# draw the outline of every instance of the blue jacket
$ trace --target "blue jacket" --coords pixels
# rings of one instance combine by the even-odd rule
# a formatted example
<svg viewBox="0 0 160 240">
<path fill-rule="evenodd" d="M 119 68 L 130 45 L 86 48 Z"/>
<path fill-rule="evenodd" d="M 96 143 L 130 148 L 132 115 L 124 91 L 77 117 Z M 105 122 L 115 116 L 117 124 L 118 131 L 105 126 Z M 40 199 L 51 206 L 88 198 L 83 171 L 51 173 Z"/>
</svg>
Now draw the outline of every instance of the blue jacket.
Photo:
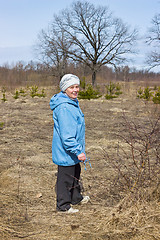
<svg viewBox="0 0 160 240">
<path fill-rule="evenodd" d="M 85 153 L 85 126 L 84 115 L 80 109 L 78 100 L 73 100 L 68 97 L 64 93 L 60 92 L 52 97 L 50 101 L 50 107 L 53 112 L 54 128 L 53 132 L 52 151 L 52 158 L 54 163 L 58 165 L 65 166 L 71 166 L 76 164 L 80 162 L 77 157 L 81 152 Z"/>
</svg>

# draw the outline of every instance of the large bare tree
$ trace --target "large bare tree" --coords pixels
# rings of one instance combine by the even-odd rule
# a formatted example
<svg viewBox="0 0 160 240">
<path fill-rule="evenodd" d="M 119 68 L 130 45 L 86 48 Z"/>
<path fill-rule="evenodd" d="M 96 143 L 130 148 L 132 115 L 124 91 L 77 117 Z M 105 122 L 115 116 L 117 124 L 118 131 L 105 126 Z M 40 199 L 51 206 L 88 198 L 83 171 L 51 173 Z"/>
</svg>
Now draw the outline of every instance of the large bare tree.
<svg viewBox="0 0 160 240">
<path fill-rule="evenodd" d="M 152 20 L 152 26 L 149 28 L 147 37 L 146 41 L 153 49 L 148 55 L 146 61 L 147 63 L 150 67 L 150 69 L 160 66 L 160 14 L 156 14 Z"/>
<path fill-rule="evenodd" d="M 132 52 L 134 43 L 136 39 L 137 35 L 137 31 L 134 29 L 133 31 L 129 31 L 129 27 L 123 23 L 121 19 L 115 18 L 112 15 L 106 7 L 102 7 L 100 6 L 96 7 L 92 4 L 86 1 L 77 1 L 72 4 L 70 8 L 64 10 L 58 15 L 54 16 L 54 32 L 56 28 L 56 30 L 59 34 L 62 33 L 66 44 L 62 44 L 58 45 L 59 49 L 61 49 L 61 54 L 65 54 L 65 56 L 71 60 L 76 62 L 80 62 L 84 64 L 90 68 L 92 72 L 92 84 L 95 85 L 96 81 L 96 74 L 100 69 L 104 65 L 110 64 L 115 66 L 119 64 L 123 64 L 127 57 L 127 54 Z M 54 48 L 55 44 L 54 37 L 52 38 L 45 36 L 45 38 L 48 42 L 48 45 Z M 45 51 L 48 55 L 47 49 Z M 56 47 L 58 43 L 56 42 Z M 51 41 L 51 45 L 49 43 Z"/>
</svg>

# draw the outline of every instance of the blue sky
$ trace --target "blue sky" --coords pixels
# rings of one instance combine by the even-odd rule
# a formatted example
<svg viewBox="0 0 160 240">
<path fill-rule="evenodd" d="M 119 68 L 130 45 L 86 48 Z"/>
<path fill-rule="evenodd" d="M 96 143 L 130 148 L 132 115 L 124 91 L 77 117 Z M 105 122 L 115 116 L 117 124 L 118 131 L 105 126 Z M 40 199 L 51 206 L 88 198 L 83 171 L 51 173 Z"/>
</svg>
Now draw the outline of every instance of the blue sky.
<svg viewBox="0 0 160 240">
<path fill-rule="evenodd" d="M 32 60 L 36 60 L 33 50 L 33 46 L 36 42 L 38 34 L 41 30 L 47 28 L 48 24 L 52 21 L 54 13 L 57 13 L 61 10 L 69 6 L 75 0 L 0 0 L 0 65 L 7 63 L 11 64 L 21 60 L 25 62 Z M 96 5 L 108 6 L 111 12 L 113 12 L 114 16 L 119 17 L 126 23 L 130 25 L 132 28 L 137 27 L 139 30 L 141 36 L 144 36 L 146 32 L 148 27 L 151 25 L 151 21 L 155 14 L 160 12 L 160 0 L 87 0 Z M 132 65 L 134 66 L 142 68 L 144 67 L 144 53 L 150 49 L 145 47 L 141 42 L 141 46 L 139 49 L 139 53 L 137 54 L 135 63 Z"/>
</svg>

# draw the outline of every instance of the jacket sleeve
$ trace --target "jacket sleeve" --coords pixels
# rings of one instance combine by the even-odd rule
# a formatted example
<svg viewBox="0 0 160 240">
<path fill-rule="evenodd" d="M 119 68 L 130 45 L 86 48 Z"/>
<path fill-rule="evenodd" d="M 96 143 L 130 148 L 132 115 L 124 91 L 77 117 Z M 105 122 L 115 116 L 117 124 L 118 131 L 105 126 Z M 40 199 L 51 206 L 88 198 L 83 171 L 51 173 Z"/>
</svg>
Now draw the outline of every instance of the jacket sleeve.
<svg viewBox="0 0 160 240">
<path fill-rule="evenodd" d="M 81 152 L 82 154 L 82 147 L 80 143 L 76 140 L 77 130 L 77 116 L 73 113 L 72 108 L 66 107 L 62 107 L 64 108 L 60 108 L 58 112 L 57 117 L 59 128 L 59 132 L 62 143 L 65 150 L 70 152 L 76 155 L 77 157 Z"/>
</svg>

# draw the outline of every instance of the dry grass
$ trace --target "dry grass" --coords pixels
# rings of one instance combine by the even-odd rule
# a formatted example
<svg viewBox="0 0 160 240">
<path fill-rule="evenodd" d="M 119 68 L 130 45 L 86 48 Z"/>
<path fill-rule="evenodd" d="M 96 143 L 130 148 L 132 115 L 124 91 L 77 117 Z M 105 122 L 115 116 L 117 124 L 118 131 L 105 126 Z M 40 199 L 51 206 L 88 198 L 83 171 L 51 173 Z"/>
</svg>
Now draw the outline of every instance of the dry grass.
<svg viewBox="0 0 160 240">
<path fill-rule="evenodd" d="M 0 122 L 4 122 L 4 127 L 0 132 L 1 136 L 0 141 L 1 146 L 0 157 L 0 166 L 1 172 L 0 181 L 1 195 L 0 204 L 1 208 L 0 213 L 0 239 L 5 240 L 16 240 L 20 239 L 33 240 L 73 240 L 100 240 L 104 239 L 115 240 L 152 240 L 159 239 L 160 225 L 160 190 L 159 185 L 154 184 L 146 189 L 145 199 L 135 196 L 135 192 L 128 191 L 121 180 L 117 171 L 110 162 L 104 155 L 103 149 L 108 152 L 109 156 L 115 156 L 115 152 L 117 148 L 117 143 L 127 148 L 126 142 L 117 137 L 117 133 L 122 134 L 128 134 L 124 130 L 124 125 L 123 112 L 125 112 L 126 116 L 133 121 L 138 122 L 140 125 L 147 124 L 146 118 L 151 115 L 153 119 L 156 119 L 160 112 L 159 106 L 150 103 L 146 104 L 141 100 L 136 98 L 136 87 L 133 83 L 124 86 L 126 90 L 122 96 L 116 99 L 109 101 L 102 99 L 86 101 L 87 100 L 80 100 L 80 105 L 85 115 L 86 125 L 86 149 L 87 155 L 91 158 L 92 170 L 88 167 L 86 172 L 82 166 L 82 177 L 85 193 L 92 198 L 88 205 L 78 206 L 80 213 L 73 215 L 55 212 L 56 198 L 54 188 L 56 180 L 56 166 L 52 164 L 51 155 L 51 147 L 53 123 L 52 118 L 52 113 L 49 108 L 49 100 L 55 91 L 53 88 L 46 88 L 45 91 L 47 95 L 45 98 L 32 98 L 28 96 L 15 100 L 10 93 L 7 92 L 7 103 L 0 102 L 1 111 L 0 116 Z"/>
</svg>

